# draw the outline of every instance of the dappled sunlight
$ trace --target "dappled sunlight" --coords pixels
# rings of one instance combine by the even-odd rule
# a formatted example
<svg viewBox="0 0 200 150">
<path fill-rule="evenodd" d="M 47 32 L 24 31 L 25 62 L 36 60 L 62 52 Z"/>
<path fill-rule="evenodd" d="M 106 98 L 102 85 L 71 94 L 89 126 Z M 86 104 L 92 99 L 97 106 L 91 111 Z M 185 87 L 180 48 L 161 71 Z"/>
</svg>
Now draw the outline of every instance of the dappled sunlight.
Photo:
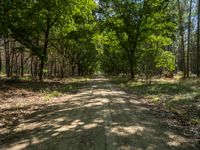
<svg viewBox="0 0 200 150">
<path fill-rule="evenodd" d="M 84 124 L 83 129 L 89 129 L 97 127 L 97 124 L 96 123 L 93 123 L 85 125 Z"/>
<path fill-rule="evenodd" d="M 107 79 L 104 80 L 100 79 L 94 79 L 87 88 L 81 90 L 74 94 L 65 94 L 58 98 L 46 103 L 42 103 L 39 105 L 32 104 L 35 108 L 31 113 L 26 115 L 24 118 L 11 128 L 1 128 L 0 139 L 4 144 L 0 148 L 19 149 L 38 149 L 42 148 L 65 149 L 70 146 L 72 150 L 81 149 L 125 149 L 125 150 L 134 148 L 137 149 L 156 149 L 160 147 L 164 149 L 190 147 L 190 145 L 186 145 L 184 144 L 193 142 L 178 133 L 168 131 L 165 120 L 156 117 L 151 114 L 148 108 L 143 106 L 136 96 L 127 93 L 109 83 Z M 30 107 L 24 107 L 22 111 L 28 111 Z M 14 108 L 4 109 L 4 110 L 12 112 Z"/>
<path fill-rule="evenodd" d="M 81 120 L 75 120 L 69 124 L 64 125 L 63 123 L 61 126 L 60 125 L 58 129 L 56 129 L 57 132 L 61 132 L 73 130 L 74 129 L 78 126 L 84 125 L 86 123 L 79 121 Z"/>
<path fill-rule="evenodd" d="M 152 79 L 151 85 L 148 85 L 144 82 L 140 81 L 119 82 L 118 84 L 129 92 L 136 96 L 130 99 L 129 102 L 136 106 L 131 108 L 137 109 L 137 112 L 142 112 L 146 110 L 147 106 L 153 110 L 152 113 L 159 115 L 168 119 L 168 124 L 176 128 L 184 128 L 184 131 L 182 131 L 185 135 L 193 137 L 199 139 L 200 135 L 200 110 L 200 103 L 199 98 L 200 100 L 199 92 L 200 88 L 199 79 L 197 79 L 192 77 L 187 79 L 167 79 L 163 78 L 157 79 Z M 145 107 L 137 107 L 140 103 L 141 101 Z M 135 101 L 136 98 L 139 101 Z M 129 99 L 128 97 L 124 99 Z"/>
<path fill-rule="evenodd" d="M 112 127 L 111 133 L 113 133 L 119 136 L 129 136 L 133 135 L 137 133 L 137 136 L 139 133 L 142 137 L 142 132 L 144 131 L 145 127 L 137 126 L 131 126 L 127 127 L 119 126 L 117 127 L 116 125 L 113 129 Z"/>
<path fill-rule="evenodd" d="M 23 141 L 15 143 L 16 144 L 12 144 L 6 147 L 9 149 L 12 150 L 20 150 L 24 149 L 30 144 L 29 140 L 23 140 Z M 14 148 L 13 149 L 13 147 L 14 147 Z"/>
<path fill-rule="evenodd" d="M 167 143 L 168 145 L 173 146 L 179 146 L 183 144 L 188 142 L 185 137 L 184 139 L 182 136 L 175 134 L 171 132 L 165 132 L 166 136 L 167 134 L 169 138 L 169 141 Z"/>
</svg>

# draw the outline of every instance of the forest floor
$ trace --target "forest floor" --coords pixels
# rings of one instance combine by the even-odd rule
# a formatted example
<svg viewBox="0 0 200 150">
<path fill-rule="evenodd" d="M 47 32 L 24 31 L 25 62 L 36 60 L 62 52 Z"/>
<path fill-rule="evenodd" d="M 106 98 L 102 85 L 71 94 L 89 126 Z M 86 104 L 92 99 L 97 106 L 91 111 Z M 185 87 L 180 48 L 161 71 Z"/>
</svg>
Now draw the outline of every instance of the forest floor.
<svg viewBox="0 0 200 150">
<path fill-rule="evenodd" d="M 135 81 L 130 81 L 125 78 L 114 78 L 112 81 L 119 86 L 128 92 L 138 96 L 141 102 L 151 109 L 156 114 L 160 115 L 168 119 L 168 124 L 175 128 L 182 129 L 185 135 L 193 137 L 200 140 L 200 81 L 198 78 L 192 77 L 188 79 L 182 79 L 179 75 L 172 78 L 156 78 L 152 79 L 152 83 L 149 85 L 147 85 L 145 80 L 138 79 Z"/>
<path fill-rule="evenodd" d="M 172 85 L 164 85 L 154 84 L 150 86 L 136 84 L 131 82 L 129 83 L 114 80 L 110 80 L 103 77 L 98 77 L 91 79 L 81 79 L 53 82 L 47 81 L 42 83 L 27 81 L 15 81 L 17 82 L 4 81 L 0 86 L 0 150 L 44 149 L 53 150 L 53 149 L 78 150 L 147 150 L 192 149 L 200 149 L 199 137 L 195 134 L 192 137 L 191 134 L 185 134 L 185 128 L 178 126 L 179 122 L 174 120 L 179 120 L 177 112 L 170 109 L 176 107 L 179 111 L 181 109 L 177 103 L 168 104 L 169 107 L 164 107 L 166 103 L 163 99 L 169 99 L 168 95 L 173 96 L 170 100 L 175 102 L 175 96 L 181 97 L 181 95 L 193 92 L 192 86 L 187 88 L 178 83 L 172 83 Z M 195 132 L 198 125 L 198 117 L 187 120 L 195 125 Z M 181 85 L 181 90 L 175 86 L 177 84 Z M 159 96 L 162 103 L 157 103 Z M 193 102 L 198 106 L 197 99 Z M 173 94 L 174 90 L 180 93 Z M 173 87 L 170 92 L 170 87 Z"/>
</svg>

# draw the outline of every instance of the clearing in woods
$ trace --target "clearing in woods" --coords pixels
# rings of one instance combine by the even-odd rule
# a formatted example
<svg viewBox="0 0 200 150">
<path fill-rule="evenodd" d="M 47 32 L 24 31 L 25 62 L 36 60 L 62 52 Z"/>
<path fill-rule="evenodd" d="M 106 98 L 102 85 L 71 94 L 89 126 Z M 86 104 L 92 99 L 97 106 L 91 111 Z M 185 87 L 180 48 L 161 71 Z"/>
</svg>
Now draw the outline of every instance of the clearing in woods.
<svg viewBox="0 0 200 150">
<path fill-rule="evenodd" d="M 167 124 L 165 119 L 154 114 L 146 107 L 141 103 L 136 95 L 124 91 L 103 77 L 96 77 L 98 78 L 91 79 L 70 87 L 66 87 L 66 83 L 58 85 L 66 90 L 77 86 L 80 88 L 72 90 L 72 92 L 66 92 L 62 91 L 60 95 L 54 92 L 54 96 L 48 94 L 42 98 L 37 90 L 21 88 L 21 96 L 17 95 L 17 91 L 18 87 L 11 89 L 14 92 L 9 95 L 8 90 L 1 93 L 0 102 L 0 113 L 1 117 L 0 136 L 0 150 L 38 149 L 50 149 L 79 150 L 135 150 L 152 150 L 187 149 L 198 149 L 198 146 L 195 146 L 195 141 L 181 134 L 181 132 L 170 128 Z M 52 89 L 57 88 L 56 84 L 51 86 Z M 26 91 L 29 91 L 29 96 L 26 95 Z M 20 83 L 16 85 L 27 84 L 28 83 Z"/>
</svg>

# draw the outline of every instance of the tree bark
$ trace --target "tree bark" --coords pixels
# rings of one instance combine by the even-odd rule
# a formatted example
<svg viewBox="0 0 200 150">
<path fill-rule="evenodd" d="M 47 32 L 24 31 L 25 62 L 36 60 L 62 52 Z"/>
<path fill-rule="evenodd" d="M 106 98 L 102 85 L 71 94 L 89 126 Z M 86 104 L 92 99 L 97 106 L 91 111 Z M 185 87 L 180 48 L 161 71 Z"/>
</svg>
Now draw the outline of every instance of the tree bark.
<svg viewBox="0 0 200 150">
<path fill-rule="evenodd" d="M 50 19 L 48 15 L 47 17 L 47 27 L 45 33 L 45 37 L 43 50 L 43 54 L 44 55 L 40 56 L 40 62 L 41 60 L 40 65 L 39 80 L 42 81 L 43 79 L 43 73 L 44 65 L 47 59 L 47 50 L 48 44 L 49 40 L 48 42 L 50 27 Z"/>
<path fill-rule="evenodd" d="M 24 52 L 22 52 L 21 55 L 21 75 L 23 78 L 24 74 Z"/>
<path fill-rule="evenodd" d="M 130 80 L 134 79 L 135 78 L 134 65 L 134 61 L 133 54 L 131 53 L 127 54 L 130 56 L 128 56 L 129 60 L 129 64 L 130 74 Z"/>
<path fill-rule="evenodd" d="M 189 77 L 190 67 L 190 58 L 189 60 L 190 56 L 190 44 L 191 40 L 190 42 L 191 27 L 191 18 L 192 4 L 192 0 L 190 0 L 190 7 L 189 12 L 189 16 L 188 20 L 189 18 L 188 25 L 188 40 L 187 55 L 187 75 L 185 76 Z"/>
<path fill-rule="evenodd" d="M 198 31 L 197 36 L 197 53 L 196 57 L 197 55 L 196 59 L 197 63 L 196 61 L 196 67 L 197 77 L 200 77 L 200 63 L 199 59 L 200 55 L 200 0 L 198 0 L 198 29 L 197 33 Z"/>
<path fill-rule="evenodd" d="M 7 77 L 10 77 L 10 58 L 9 45 L 9 39 L 5 38 L 4 40 L 4 44 L 6 59 L 6 64 L 5 69 L 6 67 L 6 73 Z"/>
<path fill-rule="evenodd" d="M 177 0 L 178 4 L 178 8 L 179 20 L 179 29 L 181 40 L 181 50 L 182 54 L 181 52 L 182 66 L 182 70 L 184 74 L 184 79 L 186 77 L 186 73 L 185 58 L 185 47 L 184 43 L 185 45 L 184 40 L 184 34 L 183 19 L 182 12 L 180 4 L 180 2 L 181 1 Z"/>
<path fill-rule="evenodd" d="M 0 51 L 0 74 L 2 71 L 2 62 L 1 53 L 1 49 Z"/>
</svg>

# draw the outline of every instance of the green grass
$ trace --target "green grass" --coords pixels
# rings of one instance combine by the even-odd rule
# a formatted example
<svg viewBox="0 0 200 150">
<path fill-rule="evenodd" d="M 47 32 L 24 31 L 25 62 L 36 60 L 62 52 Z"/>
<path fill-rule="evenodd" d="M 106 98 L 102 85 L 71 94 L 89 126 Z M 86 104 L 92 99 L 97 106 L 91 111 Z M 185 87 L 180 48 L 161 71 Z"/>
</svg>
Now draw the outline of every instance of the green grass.
<svg viewBox="0 0 200 150">
<path fill-rule="evenodd" d="M 125 86 L 130 88 L 135 90 L 134 91 L 134 92 L 141 95 L 148 94 L 152 95 L 157 94 L 167 94 L 172 95 L 188 92 L 192 92 L 192 89 L 189 87 L 182 85 L 178 84 L 174 83 L 176 84 L 168 83 L 156 83 L 151 85 L 147 85 L 143 83 L 135 84 L 135 83 L 133 84 L 125 84 Z"/>
<path fill-rule="evenodd" d="M 54 90 L 47 88 L 43 89 L 41 92 L 45 94 L 43 94 L 44 100 L 50 101 L 48 100 L 51 100 L 53 98 L 61 96 L 63 93 L 67 93 L 75 90 L 78 89 L 78 86 L 74 84 L 68 84 L 64 85 Z"/>
<path fill-rule="evenodd" d="M 147 85 L 144 81 L 140 80 L 136 81 L 132 81 L 126 82 L 126 80 L 120 79 L 119 80 L 115 79 L 114 78 L 114 83 L 118 84 L 123 88 L 129 89 L 132 92 L 138 96 L 142 97 L 148 100 L 148 103 L 150 103 L 155 106 L 160 105 L 165 109 L 172 112 L 176 114 L 188 123 L 192 125 L 200 125 L 200 79 L 194 78 L 190 78 L 192 79 L 180 80 L 176 79 L 170 80 L 161 79 L 157 80 L 153 80 L 152 85 Z"/>
<path fill-rule="evenodd" d="M 86 81 L 90 79 L 85 77 L 81 78 L 65 78 L 61 80 L 52 80 L 46 79 L 42 82 L 32 80 L 29 76 L 25 77 L 17 78 L 17 80 L 11 79 L 13 78 L 8 78 L 4 77 L 2 80 L 2 83 L 0 87 L 1 89 L 5 89 L 5 88 L 9 89 L 10 87 L 21 90 L 26 90 L 32 92 L 36 92 L 42 96 L 44 100 L 46 100 L 48 101 L 55 97 L 58 97 L 63 94 L 68 94 L 71 92 L 75 92 L 84 85 L 85 85 Z"/>
<path fill-rule="evenodd" d="M 50 92 L 45 92 L 44 95 L 44 100 L 48 101 L 52 99 L 53 98 L 58 97 L 62 94 L 57 91 L 48 91 Z"/>
<path fill-rule="evenodd" d="M 64 91 L 62 92 L 69 92 L 78 88 L 76 85 L 68 85 L 64 86 L 62 90 Z"/>
</svg>

